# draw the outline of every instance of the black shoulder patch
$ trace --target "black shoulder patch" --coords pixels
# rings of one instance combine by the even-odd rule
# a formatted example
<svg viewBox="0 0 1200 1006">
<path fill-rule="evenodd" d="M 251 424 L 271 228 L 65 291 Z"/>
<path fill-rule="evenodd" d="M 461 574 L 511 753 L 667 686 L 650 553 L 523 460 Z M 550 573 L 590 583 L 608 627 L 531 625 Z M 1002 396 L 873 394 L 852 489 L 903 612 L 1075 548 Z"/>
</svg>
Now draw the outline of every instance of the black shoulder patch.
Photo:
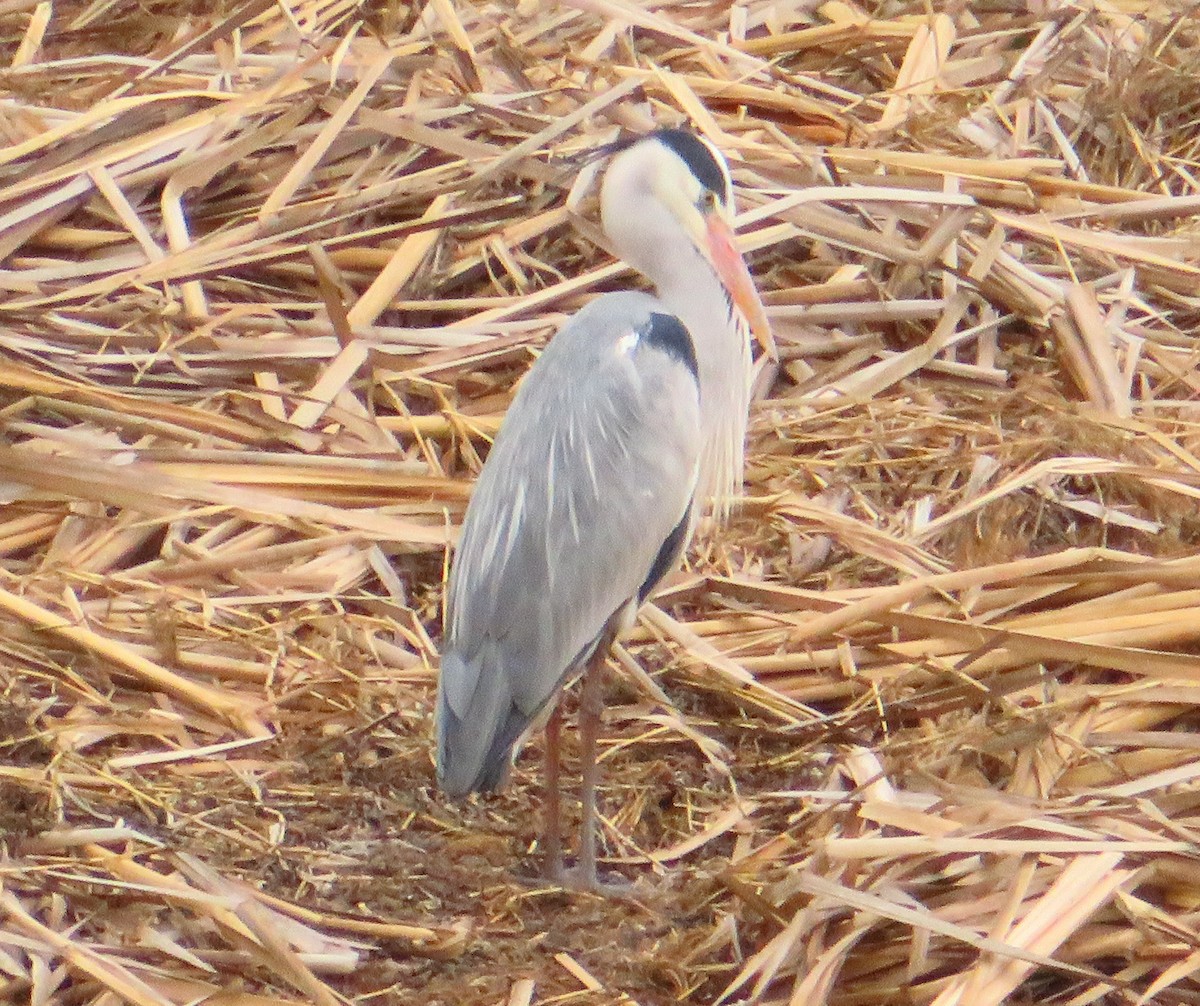
<svg viewBox="0 0 1200 1006">
<path fill-rule="evenodd" d="M 687 533 L 691 510 L 691 503 L 682 518 L 663 543 L 654 561 L 648 574 L 639 590 L 638 597 L 639 604 L 644 603 L 661 580 L 679 559 L 686 544 Z"/>
<path fill-rule="evenodd" d="M 682 322 L 674 315 L 654 312 L 649 315 L 649 320 L 640 333 L 643 343 L 656 348 L 668 356 L 684 364 L 695 380 L 699 383 L 698 364 L 693 342 L 689 332 Z"/>
<path fill-rule="evenodd" d="M 694 134 L 686 130 L 673 128 L 665 128 L 649 134 L 681 158 L 700 183 L 716 194 L 723 203 L 726 197 L 726 181 L 725 174 L 721 166 L 716 160 L 707 144 Z"/>
</svg>

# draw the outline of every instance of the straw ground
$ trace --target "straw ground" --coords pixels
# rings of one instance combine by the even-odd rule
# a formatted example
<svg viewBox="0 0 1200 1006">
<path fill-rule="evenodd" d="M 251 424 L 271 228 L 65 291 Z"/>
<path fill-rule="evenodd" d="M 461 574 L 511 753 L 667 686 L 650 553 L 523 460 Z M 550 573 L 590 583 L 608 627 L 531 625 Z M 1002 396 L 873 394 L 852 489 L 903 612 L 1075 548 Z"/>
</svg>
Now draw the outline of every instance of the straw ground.
<svg viewBox="0 0 1200 1006">
<path fill-rule="evenodd" d="M 44 1003 L 839 1003 L 1200 1003 L 1200 753 L 1198 365 L 1200 36 L 1189 5 L 1151 2 L 894 4 L 523 2 L 179 4 L 176 0 L 0 1 L 0 422 L 0 690 L 0 999 Z M 528 756 L 506 795 L 450 806 L 433 790 L 429 740 L 445 552 L 513 386 L 559 323 L 596 292 L 638 282 L 607 254 L 596 226 L 591 149 L 653 123 L 691 123 L 728 153 L 736 180 L 740 234 L 768 302 L 783 360 L 758 374 L 746 498 L 728 528 L 706 532 L 622 649 L 604 734 L 606 856 L 642 886 L 634 903 L 570 896 L 532 884 L 538 779 Z"/>
</svg>

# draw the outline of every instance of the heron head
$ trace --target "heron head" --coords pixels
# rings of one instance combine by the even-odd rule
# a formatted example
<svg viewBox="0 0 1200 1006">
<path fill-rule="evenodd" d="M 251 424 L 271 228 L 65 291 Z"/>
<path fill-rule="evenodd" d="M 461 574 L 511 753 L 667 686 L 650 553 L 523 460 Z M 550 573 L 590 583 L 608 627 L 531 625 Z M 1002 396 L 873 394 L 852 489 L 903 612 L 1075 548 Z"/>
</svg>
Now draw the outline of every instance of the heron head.
<svg viewBox="0 0 1200 1006">
<path fill-rule="evenodd" d="M 673 270 L 689 268 L 691 263 L 678 261 L 680 250 L 670 245 L 669 235 L 681 232 L 692 249 L 710 266 L 765 351 L 774 359 L 775 346 L 763 306 L 741 253 L 737 249 L 731 222 L 733 210 L 732 182 L 726 160 L 707 139 L 682 129 L 661 129 L 621 147 L 608 166 L 601 189 L 602 223 L 623 257 L 658 284 Z"/>
</svg>

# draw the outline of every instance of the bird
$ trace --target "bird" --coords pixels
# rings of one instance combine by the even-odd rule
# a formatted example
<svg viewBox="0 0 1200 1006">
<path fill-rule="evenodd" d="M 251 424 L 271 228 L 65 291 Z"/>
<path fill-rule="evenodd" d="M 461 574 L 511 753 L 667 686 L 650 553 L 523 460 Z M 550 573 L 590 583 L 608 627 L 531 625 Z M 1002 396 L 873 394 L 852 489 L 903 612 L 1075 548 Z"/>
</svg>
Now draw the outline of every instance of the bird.
<svg viewBox="0 0 1200 1006">
<path fill-rule="evenodd" d="M 594 891 L 604 887 L 597 874 L 595 790 L 604 662 L 615 639 L 630 627 L 641 605 L 679 560 L 701 515 L 724 520 L 741 485 L 752 372 L 752 335 L 772 357 L 774 346 L 764 308 L 732 232 L 732 183 L 727 163 L 713 143 L 687 129 L 663 128 L 611 146 L 599 193 L 602 229 L 620 257 L 651 281 L 656 292 L 618 291 L 595 297 L 558 331 L 521 381 L 472 492 L 448 576 L 436 719 L 438 788 L 451 797 L 500 788 L 525 738 L 544 724 L 546 732 L 545 824 L 541 843 L 548 878 L 563 885 Z M 564 868 L 560 816 L 559 744 L 562 691 L 582 677 L 579 716 L 582 818 L 576 867 Z"/>
</svg>

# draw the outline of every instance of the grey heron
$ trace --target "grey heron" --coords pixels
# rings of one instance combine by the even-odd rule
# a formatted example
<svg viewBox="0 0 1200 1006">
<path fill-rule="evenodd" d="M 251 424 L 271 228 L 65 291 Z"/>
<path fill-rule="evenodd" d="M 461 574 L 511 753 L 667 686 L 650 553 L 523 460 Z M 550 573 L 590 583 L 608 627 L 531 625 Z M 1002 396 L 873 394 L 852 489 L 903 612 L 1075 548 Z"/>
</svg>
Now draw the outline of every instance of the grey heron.
<svg viewBox="0 0 1200 1006">
<path fill-rule="evenodd" d="M 591 301 L 557 333 L 521 383 L 473 491 L 449 577 L 437 712 L 438 784 L 449 796 L 491 790 L 502 784 L 524 736 L 548 712 L 545 853 L 549 875 L 588 888 L 597 887 L 595 829 L 596 744 L 601 706 L 602 667 L 610 645 L 683 552 L 700 509 L 707 503 L 723 519 L 741 482 L 751 374 L 751 333 L 773 353 L 764 311 L 731 229 L 732 189 L 728 166 L 712 144 L 688 131 L 663 129 L 622 146 L 612 157 L 600 185 L 603 229 L 622 258 L 652 280 L 657 294 L 609 293 Z M 568 877 L 562 867 L 558 774 L 559 695 L 563 687 L 582 674 L 580 713 L 583 815 L 577 872 Z"/>
</svg>

